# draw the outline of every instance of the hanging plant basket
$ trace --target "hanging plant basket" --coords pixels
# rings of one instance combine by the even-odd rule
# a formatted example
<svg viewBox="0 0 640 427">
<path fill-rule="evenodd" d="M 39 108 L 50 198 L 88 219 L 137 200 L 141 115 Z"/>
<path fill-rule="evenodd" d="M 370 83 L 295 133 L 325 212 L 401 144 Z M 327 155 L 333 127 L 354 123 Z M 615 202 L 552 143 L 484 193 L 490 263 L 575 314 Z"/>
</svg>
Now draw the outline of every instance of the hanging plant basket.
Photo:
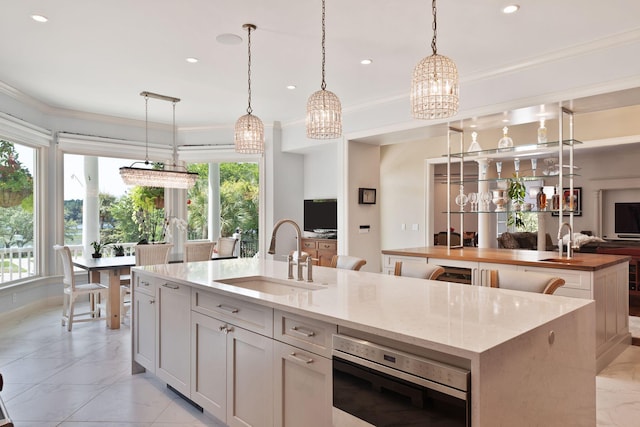
<svg viewBox="0 0 640 427">
<path fill-rule="evenodd" d="M 19 191 L 4 189 L 0 189 L 0 207 L 4 207 L 4 208 L 17 206 L 20 205 L 23 200 L 31 194 L 31 190 L 27 189 Z"/>
</svg>

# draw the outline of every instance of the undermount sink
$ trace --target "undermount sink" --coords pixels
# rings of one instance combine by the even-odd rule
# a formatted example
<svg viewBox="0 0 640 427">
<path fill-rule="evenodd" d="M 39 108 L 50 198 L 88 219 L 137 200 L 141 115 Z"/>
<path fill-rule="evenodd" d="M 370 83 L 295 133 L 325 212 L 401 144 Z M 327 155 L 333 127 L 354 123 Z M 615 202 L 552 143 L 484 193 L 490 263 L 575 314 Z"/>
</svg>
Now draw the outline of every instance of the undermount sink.
<svg viewBox="0 0 640 427">
<path fill-rule="evenodd" d="M 547 259 L 542 259 L 539 261 L 550 262 L 568 264 L 574 264 L 583 262 L 584 261 L 580 259 L 570 258 L 545 258 Z"/>
<path fill-rule="evenodd" d="M 254 276 L 252 277 L 247 277 L 222 280 L 217 280 L 216 282 L 237 287 L 275 295 L 286 295 L 313 290 L 326 289 L 326 286 L 305 282 L 290 280 L 281 280 L 260 276 Z"/>
</svg>

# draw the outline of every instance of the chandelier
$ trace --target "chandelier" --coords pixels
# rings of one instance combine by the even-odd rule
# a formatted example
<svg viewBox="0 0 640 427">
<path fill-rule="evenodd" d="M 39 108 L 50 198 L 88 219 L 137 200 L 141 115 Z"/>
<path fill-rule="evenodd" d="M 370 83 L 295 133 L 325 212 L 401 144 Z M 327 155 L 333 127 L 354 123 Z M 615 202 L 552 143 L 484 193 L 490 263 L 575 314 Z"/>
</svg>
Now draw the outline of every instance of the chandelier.
<svg viewBox="0 0 640 427">
<path fill-rule="evenodd" d="M 256 116 L 252 114 L 251 99 L 251 31 L 257 28 L 254 24 L 244 24 L 243 28 L 247 29 L 248 33 L 248 101 L 247 114 L 239 118 L 235 125 L 235 133 L 234 137 L 235 151 L 239 153 L 260 154 L 264 152 L 265 139 L 264 136 L 264 126 L 261 120 Z"/>
<path fill-rule="evenodd" d="M 124 183 L 128 185 L 136 185 L 148 187 L 157 187 L 187 189 L 193 187 L 198 176 L 197 173 L 189 172 L 182 166 L 177 165 L 176 127 L 175 122 L 175 108 L 176 104 L 180 99 L 144 91 L 139 94 L 145 98 L 145 162 L 135 162 L 129 167 L 121 167 L 119 170 Z M 172 102 L 173 110 L 173 162 L 172 169 L 167 169 L 166 166 L 160 163 L 150 163 L 148 153 L 148 98 L 153 98 Z M 134 165 L 144 163 L 145 167 L 151 165 L 151 168 L 134 167 Z M 184 169 L 181 172 L 178 168 Z"/>
<path fill-rule="evenodd" d="M 321 90 L 317 91 L 310 96 L 307 103 L 306 128 L 307 137 L 313 139 L 333 139 L 341 137 L 342 133 L 342 113 L 340 99 L 332 92 L 326 90 L 325 73 L 325 0 L 322 0 L 322 75 Z"/>
<path fill-rule="evenodd" d="M 412 116 L 418 119 L 434 119 L 451 117 L 457 113 L 459 102 L 459 92 L 458 73 L 455 63 L 448 57 L 437 54 L 436 40 L 437 36 L 436 9 L 436 0 L 432 0 L 433 28 L 433 36 L 431 45 L 433 54 L 421 60 L 414 68 L 410 95 Z"/>
</svg>

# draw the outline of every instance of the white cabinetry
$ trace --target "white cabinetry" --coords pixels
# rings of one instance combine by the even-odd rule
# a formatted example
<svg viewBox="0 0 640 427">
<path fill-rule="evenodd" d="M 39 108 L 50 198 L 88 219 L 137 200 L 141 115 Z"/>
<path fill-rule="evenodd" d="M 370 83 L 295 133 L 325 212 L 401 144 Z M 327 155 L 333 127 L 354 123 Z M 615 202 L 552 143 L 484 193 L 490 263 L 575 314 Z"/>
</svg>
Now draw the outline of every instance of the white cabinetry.
<svg viewBox="0 0 640 427">
<path fill-rule="evenodd" d="M 157 330 L 156 375 L 184 395 L 188 396 L 190 392 L 190 337 L 189 333 L 191 323 L 190 319 L 191 287 L 165 281 L 157 287 Z"/>
<path fill-rule="evenodd" d="M 191 344 L 192 351 L 191 368 L 191 399 L 210 413 L 226 423 L 231 427 L 252 425 L 269 426 L 273 425 L 273 375 L 272 371 L 273 343 L 271 338 L 273 329 L 273 310 L 269 308 L 213 293 L 194 289 L 192 297 Z M 253 331 L 268 332 L 268 337 Z"/>
<path fill-rule="evenodd" d="M 332 334 L 337 333 L 336 325 L 276 310 L 274 316 L 274 338 L 276 339 L 274 349 L 274 364 L 275 406 L 274 413 L 276 426 L 289 427 L 303 426 L 310 427 L 324 427 L 332 424 L 332 367 L 331 362 Z"/>
<path fill-rule="evenodd" d="M 133 285 L 135 289 L 132 300 L 133 310 L 132 320 L 133 340 L 132 345 L 133 357 L 134 361 L 150 372 L 155 374 L 156 344 L 156 283 L 152 280 L 146 277 L 142 278 L 136 275 Z"/>
</svg>

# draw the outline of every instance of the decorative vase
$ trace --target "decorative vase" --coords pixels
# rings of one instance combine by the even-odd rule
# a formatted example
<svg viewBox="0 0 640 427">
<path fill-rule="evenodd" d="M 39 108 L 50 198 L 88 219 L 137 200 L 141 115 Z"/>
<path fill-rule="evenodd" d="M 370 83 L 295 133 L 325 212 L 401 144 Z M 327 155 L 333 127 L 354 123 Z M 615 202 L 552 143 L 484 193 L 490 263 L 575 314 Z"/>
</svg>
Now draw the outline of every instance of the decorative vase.
<svg viewBox="0 0 640 427">
<path fill-rule="evenodd" d="M 492 190 L 492 194 L 493 196 L 492 200 L 496 207 L 494 211 L 497 212 L 503 212 L 506 210 L 505 205 L 507 201 L 506 192 L 506 190 Z"/>
<path fill-rule="evenodd" d="M 514 144 L 512 139 L 508 135 L 508 127 L 505 126 L 503 129 L 503 137 L 499 140 L 498 144 L 498 148 L 501 149 L 505 149 L 513 147 Z"/>
<path fill-rule="evenodd" d="M 545 126 L 545 119 L 541 119 L 540 122 L 540 126 L 537 131 L 537 138 L 538 144 L 543 144 L 547 142 L 547 129 Z"/>
</svg>

